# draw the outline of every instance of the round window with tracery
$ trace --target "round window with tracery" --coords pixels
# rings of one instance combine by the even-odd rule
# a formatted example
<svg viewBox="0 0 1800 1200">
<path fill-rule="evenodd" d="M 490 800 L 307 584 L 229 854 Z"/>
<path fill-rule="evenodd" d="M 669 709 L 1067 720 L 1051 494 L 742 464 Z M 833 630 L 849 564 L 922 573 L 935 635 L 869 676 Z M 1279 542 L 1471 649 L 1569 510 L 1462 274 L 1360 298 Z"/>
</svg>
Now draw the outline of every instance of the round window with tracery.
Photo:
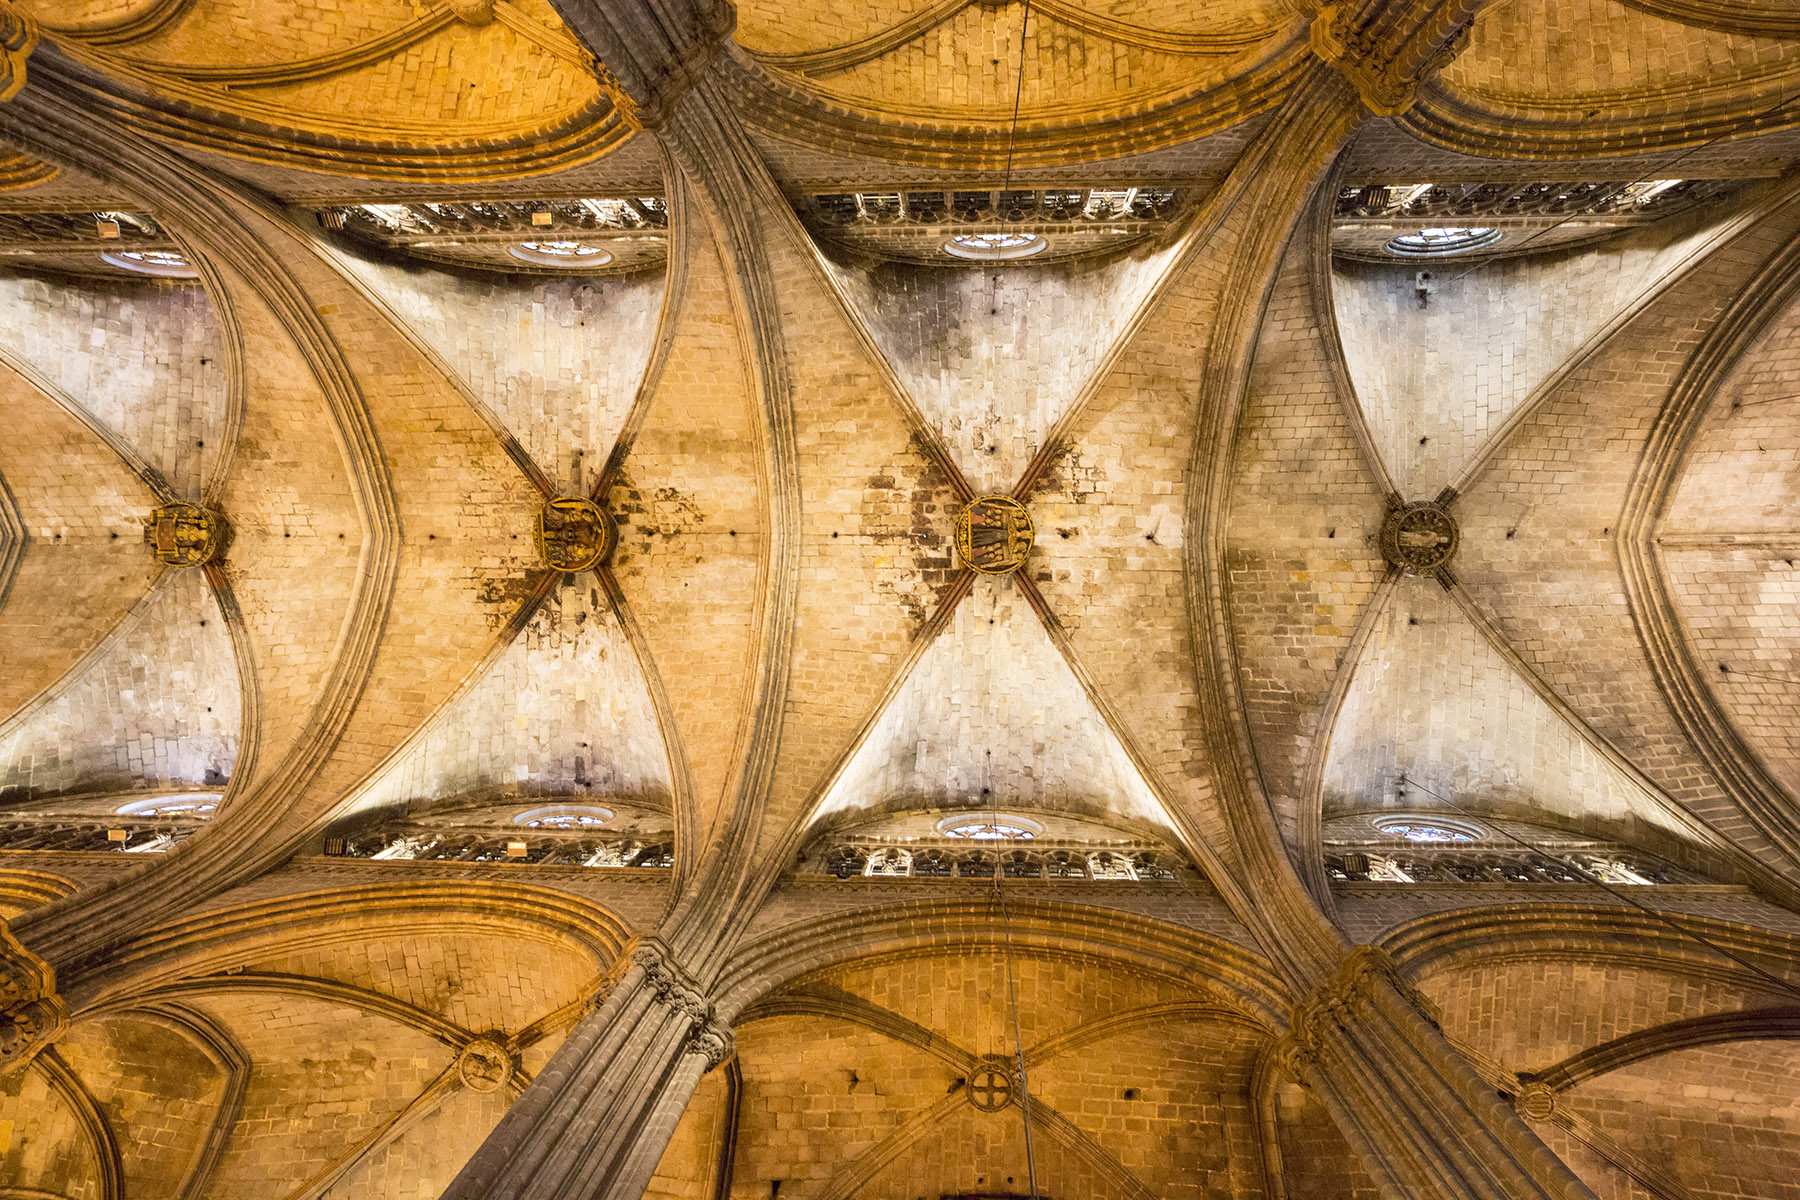
<svg viewBox="0 0 1800 1200">
<path fill-rule="evenodd" d="M 1030 257 L 1047 249 L 1048 241 L 1040 235 L 1023 233 L 996 233 L 962 234 L 954 236 L 944 243 L 944 251 L 955 257 L 976 260 L 1009 260 Z"/>
<path fill-rule="evenodd" d="M 1482 831 L 1474 827 L 1442 820 L 1410 817 L 1382 818 L 1374 822 L 1375 827 L 1385 833 L 1417 843 L 1463 843 L 1477 841 L 1482 837 Z"/>
<path fill-rule="evenodd" d="M 102 259 L 110 265 L 130 272 L 163 278 L 193 279 L 198 277 L 198 272 L 182 254 L 170 251 L 110 251 L 102 253 Z"/>
<path fill-rule="evenodd" d="M 614 256 L 603 248 L 575 240 L 523 241 L 510 248 L 510 254 L 515 258 L 533 265 L 558 268 L 597 267 L 611 262 Z"/>
<path fill-rule="evenodd" d="M 116 811 L 119 815 L 168 817 L 172 816 L 204 819 L 212 817 L 222 796 L 218 793 L 192 793 L 156 797 L 130 802 L 119 807 Z"/>
<path fill-rule="evenodd" d="M 571 805 L 559 805 L 528 810 L 515 815 L 514 823 L 531 828 L 567 830 L 601 827 L 606 824 L 614 815 L 613 811 L 599 806 Z"/>
<path fill-rule="evenodd" d="M 1492 245 L 1502 239 L 1502 231 L 1491 227 L 1426 227 L 1416 232 L 1395 237 L 1386 243 L 1386 248 L 1392 253 L 1404 256 L 1433 256 L 1457 254 Z"/>
<path fill-rule="evenodd" d="M 938 824 L 938 832 L 946 837 L 969 840 L 1000 841 L 1016 841 L 1031 840 L 1043 832 L 1042 826 L 1025 818 L 998 814 L 986 814 L 979 816 L 962 816 L 947 818 Z"/>
</svg>

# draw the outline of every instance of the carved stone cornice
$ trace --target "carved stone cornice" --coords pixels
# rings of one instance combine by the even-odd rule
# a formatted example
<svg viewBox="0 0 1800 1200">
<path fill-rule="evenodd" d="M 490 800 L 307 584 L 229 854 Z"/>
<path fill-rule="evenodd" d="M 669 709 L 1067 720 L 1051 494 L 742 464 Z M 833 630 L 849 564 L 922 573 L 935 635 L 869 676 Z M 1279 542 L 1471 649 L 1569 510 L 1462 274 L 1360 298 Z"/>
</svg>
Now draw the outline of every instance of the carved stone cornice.
<svg viewBox="0 0 1800 1200">
<path fill-rule="evenodd" d="M 26 61 L 38 44 L 39 32 L 35 19 L 19 11 L 7 0 L 0 0 L 0 102 L 9 101 L 23 88 L 26 80 Z"/>
<path fill-rule="evenodd" d="M 1368 4 L 1344 0 L 1321 6 L 1310 28 L 1310 46 L 1317 56 L 1337 69 L 1356 89 L 1365 106 L 1376 115 L 1391 116 L 1406 112 L 1414 104 L 1420 85 L 1438 73 L 1467 45 L 1475 13 L 1487 0 L 1431 0 L 1422 4 Z"/>
<path fill-rule="evenodd" d="M 63 1033 L 68 1023 L 67 1007 L 55 991 L 55 973 L 50 965 L 28 951 L 0 923 L 0 1077 L 13 1072 L 29 1063 L 34 1056 Z"/>
</svg>

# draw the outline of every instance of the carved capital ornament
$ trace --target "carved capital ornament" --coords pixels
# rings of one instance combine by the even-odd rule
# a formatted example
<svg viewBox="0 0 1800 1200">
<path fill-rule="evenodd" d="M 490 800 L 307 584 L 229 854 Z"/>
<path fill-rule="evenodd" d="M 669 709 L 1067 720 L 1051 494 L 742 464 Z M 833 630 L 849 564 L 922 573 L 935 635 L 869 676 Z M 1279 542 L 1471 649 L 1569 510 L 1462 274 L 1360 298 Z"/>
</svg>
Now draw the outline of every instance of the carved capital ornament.
<svg viewBox="0 0 1800 1200">
<path fill-rule="evenodd" d="M 1277 1045 L 1277 1056 L 1291 1077 L 1304 1082 L 1310 1070 L 1319 1068 L 1326 1036 L 1333 1026 L 1352 1023 L 1363 1017 L 1381 986 L 1390 987 L 1429 1021 L 1436 1021 L 1429 1002 L 1403 978 L 1391 956 L 1379 947 L 1364 945 L 1352 948 L 1327 981 L 1296 1003 L 1288 1032 Z"/>
<path fill-rule="evenodd" d="M 1344 0 L 1321 6 L 1310 27 L 1309 40 L 1313 53 L 1337 69 L 1355 88 L 1364 105 L 1375 115 L 1394 116 L 1406 112 L 1415 103 L 1420 85 L 1446 67 L 1468 44 L 1473 15 L 1482 0 L 1449 0 L 1440 3 L 1424 18 L 1403 31 L 1384 19 L 1389 11 L 1378 9 L 1372 19 L 1364 10 L 1364 5 Z"/>
<path fill-rule="evenodd" d="M 25 1066 L 45 1046 L 56 1040 L 68 1026 L 67 1006 L 55 992 L 55 976 L 53 968 L 26 949 L 0 923 L 0 1076 Z"/>
</svg>

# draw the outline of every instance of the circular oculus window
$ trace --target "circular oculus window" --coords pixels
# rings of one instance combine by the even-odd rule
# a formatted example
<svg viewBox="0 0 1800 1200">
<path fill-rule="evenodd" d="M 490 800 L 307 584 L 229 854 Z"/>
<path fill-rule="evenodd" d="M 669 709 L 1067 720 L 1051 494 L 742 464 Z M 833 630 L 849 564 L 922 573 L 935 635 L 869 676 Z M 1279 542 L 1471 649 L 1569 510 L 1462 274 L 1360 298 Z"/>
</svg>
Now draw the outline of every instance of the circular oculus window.
<svg viewBox="0 0 1800 1200">
<path fill-rule="evenodd" d="M 558 805 L 531 809 L 517 814 L 513 823 L 531 828 L 556 829 L 571 829 L 592 828 L 604 825 L 615 815 L 612 810 L 597 806 L 579 805 Z"/>
<path fill-rule="evenodd" d="M 1426 227 L 1416 232 L 1395 237 L 1386 243 L 1386 249 L 1393 254 L 1412 257 L 1454 255 L 1490 246 L 1498 242 L 1503 235 L 1499 229 L 1488 227 Z"/>
<path fill-rule="evenodd" d="M 1431 817 L 1400 816 L 1379 818 L 1372 822 L 1379 831 L 1417 843 L 1453 843 L 1478 841 L 1484 836 L 1484 831 L 1473 825 Z"/>
<path fill-rule="evenodd" d="M 944 243 L 943 250 L 954 257 L 972 260 L 1013 260 L 1031 257 L 1047 249 L 1048 241 L 1040 235 L 1020 233 L 977 233 L 955 235 Z"/>
<path fill-rule="evenodd" d="M 198 272 L 182 254 L 169 251 L 106 251 L 100 256 L 108 264 L 126 271 L 160 278 L 191 279 L 198 278 Z"/>
<path fill-rule="evenodd" d="M 992 813 L 977 815 L 958 815 L 940 820 L 937 825 L 938 832 L 947 837 L 970 840 L 1015 841 L 1031 840 L 1044 831 L 1040 823 L 1021 817 Z"/>
<path fill-rule="evenodd" d="M 534 265 L 563 269 L 604 266 L 612 261 L 614 256 L 608 251 L 600 247 L 574 240 L 523 241 L 508 249 L 515 259 Z"/>
<path fill-rule="evenodd" d="M 118 815 L 144 816 L 184 816 L 205 819 L 212 815 L 223 795 L 219 793 L 190 793 L 147 798 L 124 804 L 115 810 Z"/>
</svg>

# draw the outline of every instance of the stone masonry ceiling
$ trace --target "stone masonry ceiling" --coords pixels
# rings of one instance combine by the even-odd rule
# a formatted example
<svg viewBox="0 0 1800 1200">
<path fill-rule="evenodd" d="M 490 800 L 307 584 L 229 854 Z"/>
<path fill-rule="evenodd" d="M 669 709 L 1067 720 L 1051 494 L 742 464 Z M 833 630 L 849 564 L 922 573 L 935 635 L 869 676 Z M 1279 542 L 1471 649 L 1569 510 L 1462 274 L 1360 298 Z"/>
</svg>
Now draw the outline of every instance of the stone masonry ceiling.
<svg viewBox="0 0 1800 1200">
<path fill-rule="evenodd" d="M 1800 1200 L 1800 37 L 1783 0 L 0 0 L 0 1200 Z"/>
</svg>

